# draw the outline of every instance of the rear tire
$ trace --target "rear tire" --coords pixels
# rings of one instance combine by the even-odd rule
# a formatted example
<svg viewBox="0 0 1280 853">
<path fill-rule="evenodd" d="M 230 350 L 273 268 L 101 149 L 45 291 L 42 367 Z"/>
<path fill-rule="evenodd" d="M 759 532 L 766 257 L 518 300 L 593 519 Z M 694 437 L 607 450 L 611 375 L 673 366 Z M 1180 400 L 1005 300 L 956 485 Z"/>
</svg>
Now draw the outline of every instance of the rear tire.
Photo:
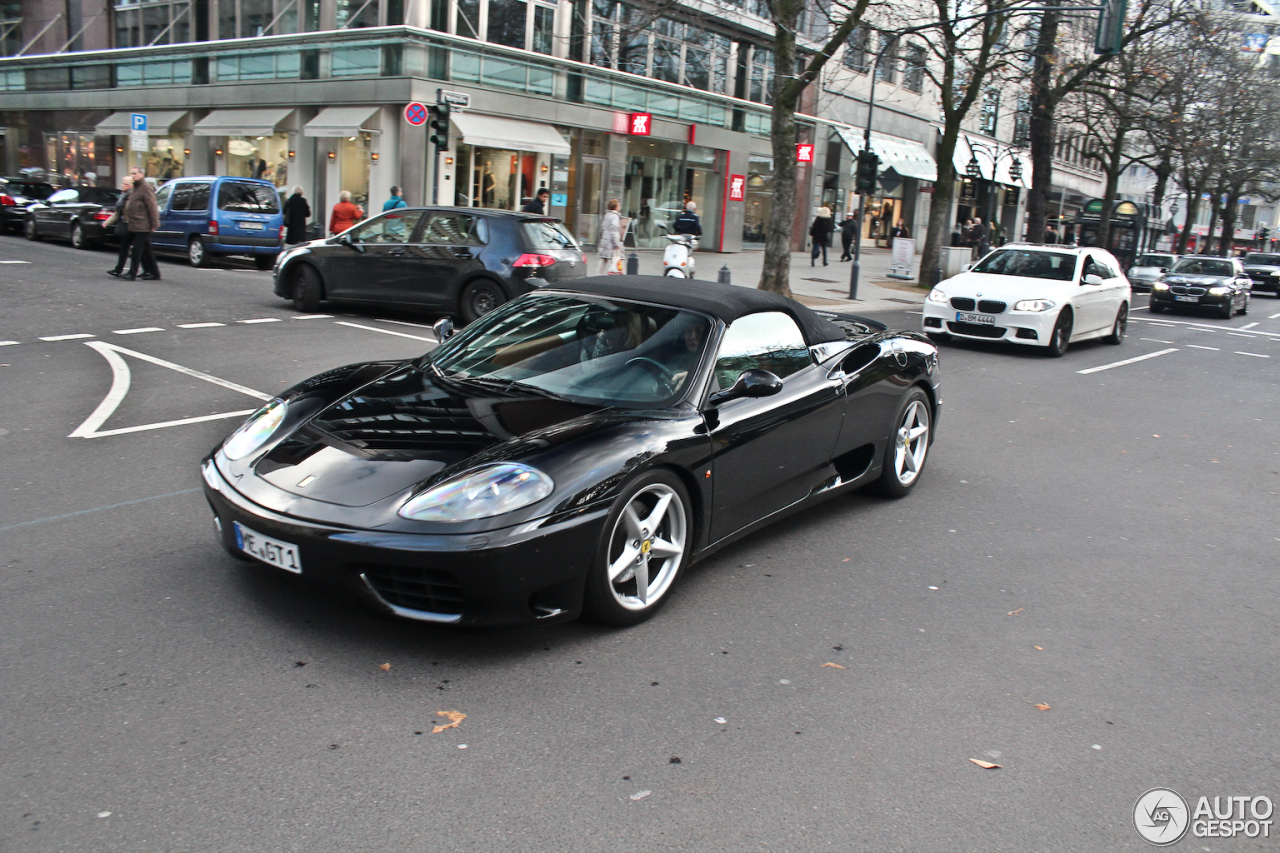
<svg viewBox="0 0 1280 853">
<path fill-rule="evenodd" d="M 254 261 L 255 265 L 258 270 L 267 271 L 271 270 L 275 263 L 277 255 L 254 255 Z"/>
<path fill-rule="evenodd" d="M 307 313 L 314 313 L 318 310 L 323 292 L 323 284 L 319 272 L 309 265 L 304 264 L 296 272 L 293 285 L 293 304 L 295 309 Z"/>
<path fill-rule="evenodd" d="M 1118 345 L 1122 344 L 1127 333 L 1128 307 L 1127 303 L 1123 303 L 1118 311 L 1111 333 L 1105 339 L 1106 342 L 1113 345 Z"/>
<path fill-rule="evenodd" d="M 491 281 L 480 279 L 471 282 L 465 286 L 459 299 L 460 313 L 465 324 L 470 324 L 507 301 L 507 297 L 500 287 Z"/>
<path fill-rule="evenodd" d="M 194 236 L 190 241 L 188 245 L 188 256 L 191 266 L 197 268 L 201 268 L 206 266 L 208 262 L 208 258 L 202 238 L 198 236 Z"/>
<path fill-rule="evenodd" d="M 1055 358 L 1063 356 L 1068 349 L 1073 325 L 1073 317 L 1069 309 L 1064 309 L 1059 316 L 1052 332 L 1047 349 L 1047 356 Z"/>
<path fill-rule="evenodd" d="M 70 241 L 72 246 L 77 249 L 85 250 L 91 247 L 85 238 L 81 224 L 77 222 L 71 225 L 70 232 Z"/>
<path fill-rule="evenodd" d="M 34 242 L 38 242 L 42 239 L 37 230 L 36 222 L 34 216 L 28 216 L 24 222 L 23 230 L 27 239 Z"/>
<path fill-rule="evenodd" d="M 923 471 L 931 439 L 931 412 L 928 395 L 918 386 L 912 388 L 904 397 L 893 422 L 893 429 L 887 443 L 881 475 L 876 485 L 876 490 L 887 497 L 904 498 L 914 487 Z"/>
<path fill-rule="evenodd" d="M 1230 298 L 1224 307 L 1220 310 L 1220 318 L 1225 319 L 1231 319 L 1235 313 L 1234 298 Z"/>
<path fill-rule="evenodd" d="M 1251 298 L 1251 294 L 1246 294 L 1244 300 L 1243 306 L 1240 312 L 1240 316 L 1247 316 L 1249 310 Z"/>
</svg>

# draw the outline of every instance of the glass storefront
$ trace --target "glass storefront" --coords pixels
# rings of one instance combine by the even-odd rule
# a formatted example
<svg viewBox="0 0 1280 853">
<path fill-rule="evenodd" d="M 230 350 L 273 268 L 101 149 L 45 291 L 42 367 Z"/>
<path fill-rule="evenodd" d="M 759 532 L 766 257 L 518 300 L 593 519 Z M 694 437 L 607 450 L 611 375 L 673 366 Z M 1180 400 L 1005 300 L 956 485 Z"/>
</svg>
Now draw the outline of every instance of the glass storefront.
<svg viewBox="0 0 1280 853">
<path fill-rule="evenodd" d="M 353 203 L 361 207 L 369 214 L 373 213 L 369 206 L 372 135 L 363 131 L 358 136 L 342 138 L 338 151 L 340 191 L 347 191 L 351 193 Z M 277 181 L 277 186 L 283 186 L 283 182 Z"/>
<path fill-rule="evenodd" d="M 288 177 L 288 133 L 277 133 L 270 136 L 247 137 L 237 136 L 228 138 L 226 152 L 227 176 L 255 178 L 272 181 L 278 186 L 286 185 Z"/>
<path fill-rule="evenodd" d="M 46 132 L 44 136 L 47 176 L 52 183 L 67 186 L 96 184 L 99 176 L 99 162 L 107 164 L 106 173 L 110 171 L 110 155 L 105 153 L 99 158 L 94 133 L 60 132 Z"/>
<path fill-rule="evenodd" d="M 672 224 L 690 200 L 697 204 L 697 212 L 703 223 L 705 243 L 719 219 L 722 176 L 717 169 L 716 150 L 693 145 L 652 139 L 630 138 L 622 204 L 623 215 L 634 220 L 626 245 L 641 248 L 664 248 L 668 243 L 664 236 L 672 232 Z"/>
<path fill-rule="evenodd" d="M 547 182 L 548 173 L 543 171 L 540 159 L 548 159 L 550 155 L 504 149 L 475 146 L 459 143 L 455 148 L 457 184 L 455 188 L 455 205 L 517 211 Z"/>
<path fill-rule="evenodd" d="M 751 155 L 747 173 L 743 231 L 743 249 L 764 249 L 766 240 L 766 230 L 772 208 L 773 198 L 774 172 L 772 158 L 758 155 Z"/>
<path fill-rule="evenodd" d="M 155 178 L 161 183 L 170 179 L 184 176 L 185 157 L 185 138 L 181 135 L 164 137 L 149 137 L 150 148 L 144 160 L 143 168 L 146 176 Z"/>
</svg>

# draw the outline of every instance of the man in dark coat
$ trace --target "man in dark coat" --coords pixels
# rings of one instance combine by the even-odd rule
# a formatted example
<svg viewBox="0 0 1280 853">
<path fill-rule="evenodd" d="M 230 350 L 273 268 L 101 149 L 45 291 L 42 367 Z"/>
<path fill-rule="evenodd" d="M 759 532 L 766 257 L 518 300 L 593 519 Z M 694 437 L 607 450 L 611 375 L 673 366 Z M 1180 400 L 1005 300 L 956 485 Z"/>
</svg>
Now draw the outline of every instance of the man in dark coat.
<svg viewBox="0 0 1280 853">
<path fill-rule="evenodd" d="M 121 277 L 127 280 L 135 280 L 141 263 L 143 280 L 159 280 L 161 276 L 152 248 L 151 237 L 159 225 L 159 214 L 154 191 L 146 179 L 141 169 L 135 167 L 132 171 L 133 185 L 124 208 L 124 215 L 132 241 L 130 267 L 129 272 Z"/>
<path fill-rule="evenodd" d="M 845 220 L 840 223 L 840 227 L 842 244 L 842 254 L 839 261 L 852 261 L 852 246 L 857 226 L 857 219 L 851 211 Z"/>
<path fill-rule="evenodd" d="M 284 205 L 284 220 L 286 229 L 285 244 L 294 245 L 306 241 L 306 221 L 311 215 L 311 210 L 305 197 L 303 187 L 299 185 L 294 187 L 293 192 Z"/>
<path fill-rule="evenodd" d="M 687 234 L 697 237 L 702 236 L 702 227 L 696 211 L 696 203 L 691 201 L 686 204 L 685 209 L 674 221 L 673 229 L 676 234 Z"/>
<path fill-rule="evenodd" d="M 539 189 L 536 194 L 535 198 L 526 203 L 522 208 L 523 212 L 533 213 L 540 215 L 546 215 L 546 207 L 550 194 L 548 189 L 544 187 Z"/>
<path fill-rule="evenodd" d="M 132 187 L 132 179 L 125 178 L 121 186 L 122 192 L 116 203 L 114 212 L 115 220 L 112 226 L 115 237 L 119 245 L 117 263 L 113 269 L 108 271 L 108 275 L 115 277 L 122 277 L 125 266 L 129 259 L 132 244 L 127 224 L 124 217 L 124 208 Z"/>
</svg>

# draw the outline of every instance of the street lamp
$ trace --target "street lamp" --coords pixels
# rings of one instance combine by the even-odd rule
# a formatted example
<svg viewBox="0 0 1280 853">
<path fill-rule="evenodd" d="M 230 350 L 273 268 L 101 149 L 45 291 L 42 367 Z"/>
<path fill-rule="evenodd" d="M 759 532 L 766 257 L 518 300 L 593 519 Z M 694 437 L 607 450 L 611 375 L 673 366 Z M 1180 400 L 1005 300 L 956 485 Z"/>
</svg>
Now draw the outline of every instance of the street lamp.
<svg viewBox="0 0 1280 853">
<path fill-rule="evenodd" d="M 966 170 L 967 176 L 975 180 L 982 177 L 981 167 L 975 153 L 967 165 Z"/>
<path fill-rule="evenodd" d="M 1013 181 L 1020 181 L 1023 173 L 1021 161 L 1018 155 L 1021 150 L 1012 146 L 990 145 L 970 139 L 968 140 L 972 153 L 972 157 L 966 168 L 966 175 L 975 179 L 981 177 L 981 167 L 976 154 L 980 152 L 992 163 L 992 183 L 994 183 L 998 164 L 1006 158 L 1010 159 L 1009 175 Z M 994 223 L 995 211 L 995 192 L 991 190 L 988 194 L 987 219 L 987 227 L 989 236 Z"/>
</svg>

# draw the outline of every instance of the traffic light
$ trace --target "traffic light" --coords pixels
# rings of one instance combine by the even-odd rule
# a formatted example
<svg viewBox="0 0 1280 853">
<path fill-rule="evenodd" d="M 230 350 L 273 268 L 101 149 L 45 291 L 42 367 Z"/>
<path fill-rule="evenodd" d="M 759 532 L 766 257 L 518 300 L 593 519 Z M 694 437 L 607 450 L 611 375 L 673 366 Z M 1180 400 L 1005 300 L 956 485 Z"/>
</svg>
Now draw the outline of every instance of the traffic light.
<svg viewBox="0 0 1280 853">
<path fill-rule="evenodd" d="M 874 194 L 876 190 L 880 159 L 873 151 L 863 150 L 858 153 L 857 158 L 855 189 L 858 194 Z"/>
<path fill-rule="evenodd" d="M 1257 232 L 1257 239 L 1261 241 L 1266 241 L 1269 237 L 1269 228 L 1264 226 L 1259 228 Z"/>
<path fill-rule="evenodd" d="M 1103 0 L 1095 36 L 1095 53 L 1103 55 L 1115 55 L 1121 52 L 1128 0 Z"/>
<path fill-rule="evenodd" d="M 430 106 L 428 110 L 430 115 L 429 127 L 432 132 L 429 140 L 434 146 L 437 153 L 446 151 L 450 147 L 449 138 L 450 116 L 451 109 L 448 103 Z"/>
</svg>

